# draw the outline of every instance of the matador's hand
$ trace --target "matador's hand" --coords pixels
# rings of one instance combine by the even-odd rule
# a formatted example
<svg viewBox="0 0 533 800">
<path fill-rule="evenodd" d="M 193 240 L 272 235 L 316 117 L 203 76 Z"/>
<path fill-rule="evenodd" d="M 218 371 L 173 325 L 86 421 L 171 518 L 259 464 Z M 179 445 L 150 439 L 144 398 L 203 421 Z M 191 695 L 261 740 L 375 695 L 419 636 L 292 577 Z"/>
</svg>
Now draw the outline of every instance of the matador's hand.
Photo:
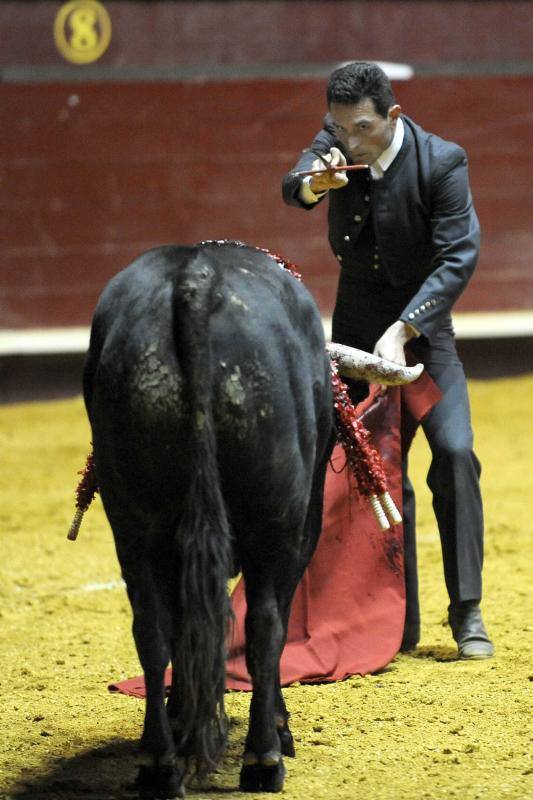
<svg viewBox="0 0 533 800">
<path fill-rule="evenodd" d="M 346 172 L 336 172 L 332 169 L 327 171 L 319 175 L 313 175 L 310 184 L 311 190 L 316 194 L 333 189 L 343 188 L 348 182 Z M 322 157 L 333 167 L 338 166 L 346 166 L 347 162 L 343 153 L 336 147 L 332 147 L 329 152 Z M 320 159 L 316 159 L 313 163 L 311 169 L 316 170 L 325 169 L 325 165 Z"/>
<path fill-rule="evenodd" d="M 408 341 L 417 335 L 413 328 L 402 321 L 398 320 L 387 329 L 375 345 L 374 354 L 382 358 L 402 365 L 406 364 L 404 347 Z"/>
</svg>

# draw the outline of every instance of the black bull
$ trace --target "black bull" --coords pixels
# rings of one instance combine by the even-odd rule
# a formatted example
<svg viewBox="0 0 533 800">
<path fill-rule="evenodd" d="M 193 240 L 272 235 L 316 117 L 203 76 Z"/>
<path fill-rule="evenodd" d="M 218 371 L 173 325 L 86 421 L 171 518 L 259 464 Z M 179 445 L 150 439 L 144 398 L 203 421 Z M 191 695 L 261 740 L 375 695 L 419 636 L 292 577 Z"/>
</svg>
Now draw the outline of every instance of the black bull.
<svg viewBox="0 0 533 800">
<path fill-rule="evenodd" d="M 191 761 L 206 768 L 215 766 L 227 739 L 224 703 L 226 639 L 231 615 L 226 582 L 239 566 L 244 574 L 248 607 L 246 622 L 246 658 L 253 685 L 249 725 L 240 779 L 241 789 L 277 791 L 283 786 L 283 755 L 295 755 L 279 681 L 279 667 L 293 594 L 317 543 L 321 526 L 325 472 L 334 438 L 330 367 L 319 313 L 307 289 L 265 252 L 232 243 L 210 243 L 191 247 L 165 246 L 144 254 L 106 286 L 95 312 L 84 379 L 85 400 L 92 428 L 97 479 L 133 611 L 133 635 L 145 676 L 147 695 L 138 784 L 142 797 L 182 797 L 184 772 Z M 172 687 L 165 707 L 164 670 L 172 661 Z"/>
</svg>

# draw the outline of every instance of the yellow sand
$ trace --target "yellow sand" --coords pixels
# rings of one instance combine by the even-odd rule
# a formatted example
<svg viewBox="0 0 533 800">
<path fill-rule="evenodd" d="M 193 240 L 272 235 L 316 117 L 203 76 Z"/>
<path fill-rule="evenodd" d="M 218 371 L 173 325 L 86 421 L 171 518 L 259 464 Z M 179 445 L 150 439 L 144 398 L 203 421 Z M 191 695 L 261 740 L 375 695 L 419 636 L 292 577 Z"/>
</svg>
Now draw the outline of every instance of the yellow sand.
<svg viewBox="0 0 533 800">
<path fill-rule="evenodd" d="M 470 383 L 477 451 L 482 463 L 486 518 L 485 619 L 498 651 L 494 660 L 469 663 L 454 661 L 455 649 L 445 620 L 447 600 L 443 583 L 439 540 L 424 479 L 429 457 L 423 436 L 416 437 L 411 469 L 419 490 L 419 543 L 423 627 L 422 644 L 414 655 L 399 656 L 382 674 L 331 685 L 298 686 L 285 690 L 298 751 L 296 760 L 289 760 L 284 795 L 292 800 L 367 800 L 388 800 L 533 798 L 531 758 L 531 633 L 532 629 L 530 528 L 533 469 L 531 460 L 533 377 Z M 119 577 L 111 536 L 98 499 L 86 517 L 77 543 L 64 539 L 74 508 L 73 491 L 91 440 L 81 399 L 68 401 L 0 407 L 1 497 L 1 647 L 2 735 L 0 739 L 0 799 L 19 794 L 31 798 L 122 798 L 134 775 L 134 756 L 143 714 L 143 701 L 107 692 L 107 683 L 140 673 L 130 633 L 130 610 Z M 231 693 L 226 704 L 232 721 L 230 749 L 219 771 L 201 786 L 188 789 L 191 797 L 237 799 L 239 759 L 245 733 L 249 694 Z"/>
</svg>

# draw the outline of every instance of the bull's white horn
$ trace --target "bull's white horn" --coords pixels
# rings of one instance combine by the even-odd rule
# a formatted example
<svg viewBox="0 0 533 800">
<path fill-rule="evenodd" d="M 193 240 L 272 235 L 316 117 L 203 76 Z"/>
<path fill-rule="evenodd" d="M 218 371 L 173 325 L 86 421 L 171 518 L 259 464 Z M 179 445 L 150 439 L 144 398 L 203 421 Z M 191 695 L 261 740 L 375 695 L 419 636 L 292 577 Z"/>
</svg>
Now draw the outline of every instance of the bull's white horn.
<svg viewBox="0 0 533 800">
<path fill-rule="evenodd" d="M 376 383 L 393 386 L 411 383 L 419 377 L 425 367 L 420 363 L 411 367 L 406 366 L 382 359 L 374 355 L 358 349 L 331 342 L 326 345 L 328 353 L 338 361 L 340 373 L 345 376 L 365 380 L 370 383 Z"/>
</svg>

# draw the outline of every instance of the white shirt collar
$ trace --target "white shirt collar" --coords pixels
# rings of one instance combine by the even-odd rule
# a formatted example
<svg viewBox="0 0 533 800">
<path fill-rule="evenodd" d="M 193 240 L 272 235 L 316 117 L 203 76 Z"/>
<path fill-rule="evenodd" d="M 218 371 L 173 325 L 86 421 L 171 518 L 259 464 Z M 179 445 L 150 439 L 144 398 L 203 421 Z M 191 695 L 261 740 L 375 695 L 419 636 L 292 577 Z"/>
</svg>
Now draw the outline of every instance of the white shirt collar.
<svg viewBox="0 0 533 800">
<path fill-rule="evenodd" d="M 404 138 L 404 125 L 401 117 L 398 117 L 393 138 L 388 148 L 382 152 L 376 161 L 370 167 L 371 175 L 374 180 L 381 179 L 400 151 Z"/>
</svg>

